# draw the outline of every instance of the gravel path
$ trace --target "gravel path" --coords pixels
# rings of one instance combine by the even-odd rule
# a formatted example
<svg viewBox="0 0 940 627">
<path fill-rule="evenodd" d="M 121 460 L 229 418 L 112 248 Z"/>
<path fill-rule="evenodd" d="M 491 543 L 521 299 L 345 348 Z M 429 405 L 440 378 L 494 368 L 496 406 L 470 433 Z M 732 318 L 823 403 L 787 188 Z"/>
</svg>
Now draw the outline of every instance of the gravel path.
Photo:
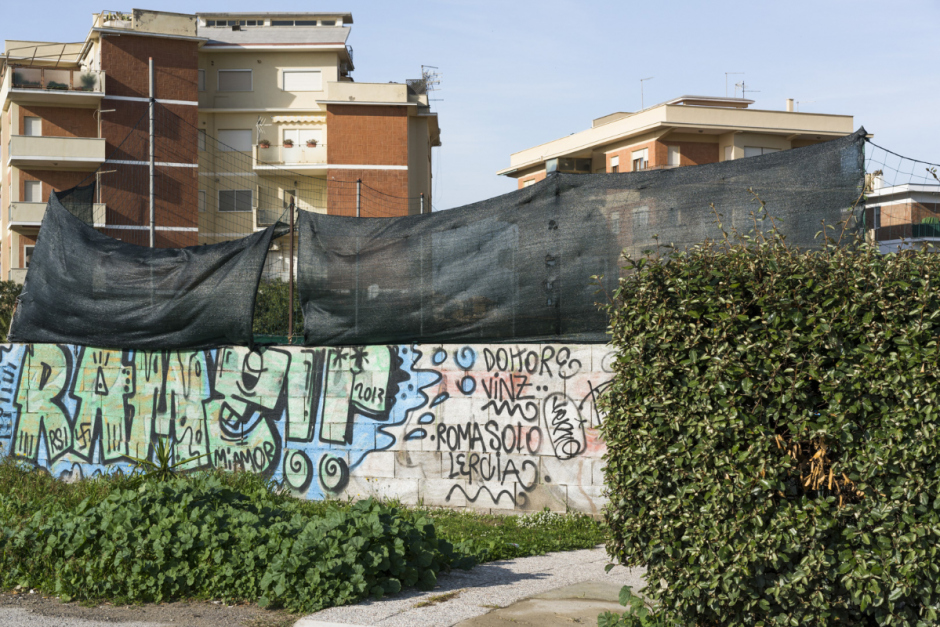
<svg viewBox="0 0 940 627">
<path fill-rule="evenodd" d="M 64 618 L 60 616 L 44 616 L 27 610 L 15 608 L 1 608 L 0 613 L 0 627 L 21 627 L 27 625 L 31 627 L 166 627 L 166 623 L 123 622 L 119 623 L 99 620 L 88 620 L 76 618 Z"/>
<path fill-rule="evenodd" d="M 498 607 L 504 607 L 530 596 L 564 586 L 593 580 L 633 586 L 637 590 L 644 585 L 642 569 L 629 569 L 618 566 L 606 574 L 603 569 L 610 562 L 603 548 L 555 553 L 548 555 L 493 562 L 477 566 L 470 571 L 455 571 L 440 577 L 438 589 L 428 592 L 411 591 L 377 601 L 367 601 L 356 605 L 333 608 L 309 615 L 296 623 L 295 627 L 313 626 L 326 623 L 390 627 L 441 627 L 455 625 L 461 621 L 486 613 Z M 455 596 L 446 594 L 459 591 Z"/>
</svg>

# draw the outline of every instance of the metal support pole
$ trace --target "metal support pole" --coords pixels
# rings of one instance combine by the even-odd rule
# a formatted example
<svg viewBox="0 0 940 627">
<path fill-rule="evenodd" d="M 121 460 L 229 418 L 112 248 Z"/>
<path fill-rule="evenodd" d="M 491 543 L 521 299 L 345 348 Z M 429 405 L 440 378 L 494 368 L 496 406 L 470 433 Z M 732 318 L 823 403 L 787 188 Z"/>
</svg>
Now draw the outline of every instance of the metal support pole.
<svg viewBox="0 0 940 627">
<path fill-rule="evenodd" d="M 150 235 L 149 242 L 151 248 L 155 247 L 155 150 L 154 141 L 155 137 L 154 126 L 154 112 L 155 108 L 154 85 L 154 68 L 152 56 L 149 59 L 149 231 Z"/>
<path fill-rule="evenodd" d="M 422 215 L 425 211 L 425 196 L 423 192 L 420 195 L 420 212 Z"/>
<path fill-rule="evenodd" d="M 356 216 L 357 218 L 361 217 L 361 179 L 357 179 L 356 206 Z"/>
<path fill-rule="evenodd" d="M 294 304 L 294 223 L 295 199 L 292 195 L 289 207 L 289 223 L 290 229 L 289 236 L 290 240 L 289 249 L 289 300 L 288 323 L 288 345 L 292 344 L 292 340 L 294 332 L 294 322 L 293 318 Z"/>
</svg>

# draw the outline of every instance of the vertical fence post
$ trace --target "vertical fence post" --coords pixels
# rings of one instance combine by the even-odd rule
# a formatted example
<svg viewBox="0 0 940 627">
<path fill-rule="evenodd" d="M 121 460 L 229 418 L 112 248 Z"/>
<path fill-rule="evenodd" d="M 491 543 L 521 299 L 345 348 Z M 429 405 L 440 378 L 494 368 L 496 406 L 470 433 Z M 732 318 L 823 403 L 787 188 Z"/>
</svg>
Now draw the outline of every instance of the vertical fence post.
<svg viewBox="0 0 940 627">
<path fill-rule="evenodd" d="M 425 211 L 425 197 L 424 192 L 421 192 L 420 197 L 420 212 L 422 215 Z"/>
<path fill-rule="evenodd" d="M 154 92 L 154 66 L 152 56 L 149 59 L 149 244 L 151 248 L 155 247 L 155 154 L 154 141 L 155 137 L 154 124 L 155 97 Z"/>
<path fill-rule="evenodd" d="M 356 191 L 356 216 L 357 218 L 361 217 L 361 179 L 357 179 L 356 186 L 357 184 Z"/>
<path fill-rule="evenodd" d="M 289 225 L 290 229 L 289 236 L 290 240 L 289 249 L 289 300 L 288 323 L 288 345 L 292 344 L 293 340 L 294 328 L 293 311 L 294 313 L 294 223 L 295 199 L 292 195 L 289 207 Z"/>
</svg>

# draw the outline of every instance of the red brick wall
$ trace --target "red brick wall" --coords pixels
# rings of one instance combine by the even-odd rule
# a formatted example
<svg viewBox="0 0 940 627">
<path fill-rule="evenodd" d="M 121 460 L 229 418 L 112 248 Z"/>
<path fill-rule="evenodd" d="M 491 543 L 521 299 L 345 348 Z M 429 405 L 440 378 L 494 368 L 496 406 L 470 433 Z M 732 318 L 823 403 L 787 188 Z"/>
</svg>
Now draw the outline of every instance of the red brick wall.
<svg viewBox="0 0 940 627">
<path fill-rule="evenodd" d="M 333 215 L 356 216 L 356 179 L 362 179 L 361 217 L 391 217 L 408 215 L 419 211 L 415 201 L 407 200 L 408 184 L 408 172 L 404 170 L 377 170 L 338 169 L 329 171 L 327 207 L 328 214 Z"/>
<path fill-rule="evenodd" d="M 20 109 L 18 134 L 23 135 L 25 131 L 25 117 L 30 116 L 42 118 L 42 135 L 48 137 L 97 137 L 97 122 L 94 116 L 94 109 L 47 107 L 20 105 Z"/>
<path fill-rule="evenodd" d="M 408 121 L 406 108 L 397 106 L 343 105 L 327 105 L 327 118 L 328 137 L 327 146 L 327 159 L 330 164 L 391 165 L 408 165 Z"/>
<path fill-rule="evenodd" d="M 155 68 L 155 95 L 157 99 L 198 101 L 198 48 L 195 42 L 123 34 L 119 37 L 103 37 L 100 62 L 107 75 L 106 87 L 108 95 L 147 98 L 149 93 L 149 58 L 153 57 Z M 149 173 L 146 165 L 109 165 L 107 169 L 117 171 L 101 176 L 101 200 L 107 204 L 107 224 L 149 226 Z M 146 162 L 149 158 L 147 102 L 106 100 L 107 108 L 117 110 L 102 115 L 102 135 L 107 142 L 108 159 Z M 155 217 L 157 227 L 198 227 L 198 170 L 194 168 L 157 167 Z M 155 144 L 155 160 L 176 163 L 198 163 L 197 106 L 169 105 L 157 102 L 155 113 L 157 140 Z M 196 245 L 196 232 L 170 232 L 157 230 L 157 247 Z M 107 234 L 125 241 L 143 245 L 149 245 L 149 232 L 145 230 L 104 230 Z"/>
<path fill-rule="evenodd" d="M 719 147 L 717 143 L 694 142 L 672 141 L 666 140 L 662 142 L 657 142 L 656 150 L 657 158 L 655 164 L 660 165 L 664 165 L 668 164 L 668 146 L 679 145 L 680 157 L 680 165 L 684 166 L 701 165 L 711 163 L 717 163 L 719 160 Z"/>
<path fill-rule="evenodd" d="M 606 172 L 611 172 L 611 159 L 615 156 L 619 156 L 619 172 L 629 172 L 633 170 L 632 159 L 632 153 L 646 148 L 650 151 L 648 157 L 650 166 L 661 164 L 657 160 L 656 141 L 650 141 L 616 151 L 606 155 Z M 665 163 L 665 156 L 662 162 Z"/>
<path fill-rule="evenodd" d="M 149 83 L 148 58 L 153 57 L 155 68 L 155 95 L 158 99 L 198 101 L 198 43 L 181 40 L 122 34 L 118 36 L 103 36 L 101 47 L 101 65 L 107 76 L 106 87 L 108 95 L 139 97 L 148 97 Z"/>
<path fill-rule="evenodd" d="M 536 182 L 540 181 L 545 179 L 547 175 L 545 171 L 541 171 L 536 173 L 522 177 L 518 179 L 518 184 L 517 188 L 522 189 L 525 185 L 526 182 L 532 180 Z"/>
<path fill-rule="evenodd" d="M 43 203 L 48 200 L 50 192 L 55 191 L 61 191 L 75 186 L 91 175 L 89 172 L 58 171 L 44 170 L 21 170 L 19 178 L 20 182 L 17 198 L 22 199 L 25 195 L 25 181 L 34 181 L 38 180 L 42 182 L 41 189 Z"/>
</svg>

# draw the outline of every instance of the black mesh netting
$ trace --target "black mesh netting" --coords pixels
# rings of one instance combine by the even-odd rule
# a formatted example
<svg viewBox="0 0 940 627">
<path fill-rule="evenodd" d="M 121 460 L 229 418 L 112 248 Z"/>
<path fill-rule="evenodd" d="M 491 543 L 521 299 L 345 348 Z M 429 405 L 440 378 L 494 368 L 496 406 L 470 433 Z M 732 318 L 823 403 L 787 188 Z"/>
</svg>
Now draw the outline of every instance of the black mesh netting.
<svg viewBox="0 0 940 627">
<path fill-rule="evenodd" d="M 126 243 L 101 234 L 88 225 L 94 194 L 94 185 L 51 194 L 8 338 L 13 342 L 65 343 L 131 349 L 162 349 L 207 348 L 226 344 L 251 345 L 255 296 L 271 238 L 287 231 L 280 223 L 244 238 L 219 244 L 178 248 L 148 248 Z"/>
<path fill-rule="evenodd" d="M 853 135 L 812 146 L 762 156 L 707 165 L 637 173 L 582 175 L 556 174 L 531 187 L 460 208 L 437 213 L 396 218 L 361 219 L 300 212 L 298 288 L 304 313 L 304 340 L 307 345 L 367 344 L 401 342 L 530 341 L 606 342 L 607 319 L 595 304 L 616 289 L 621 251 L 634 258 L 662 243 L 681 248 L 721 236 L 721 229 L 747 232 L 755 228 L 755 213 L 762 217 L 760 201 L 791 244 L 801 247 L 816 247 L 822 224 L 855 228 L 852 209 L 859 201 L 864 181 L 863 128 Z M 757 229 L 770 229 L 771 219 L 757 221 Z"/>
</svg>

